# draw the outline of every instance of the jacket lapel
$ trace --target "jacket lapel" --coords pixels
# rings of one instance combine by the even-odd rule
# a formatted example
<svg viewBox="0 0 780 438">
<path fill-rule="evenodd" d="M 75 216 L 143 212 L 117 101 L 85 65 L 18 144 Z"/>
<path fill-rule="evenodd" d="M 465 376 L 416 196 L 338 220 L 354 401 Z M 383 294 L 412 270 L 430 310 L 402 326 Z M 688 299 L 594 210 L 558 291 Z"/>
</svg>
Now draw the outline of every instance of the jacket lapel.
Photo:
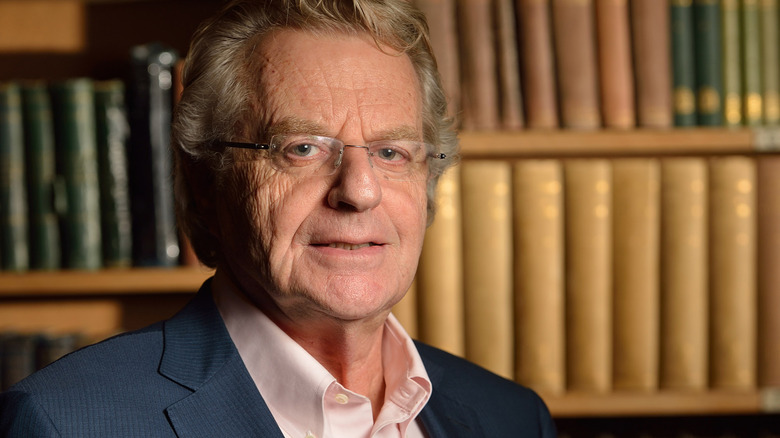
<svg viewBox="0 0 780 438">
<path fill-rule="evenodd" d="M 165 345 L 159 373 L 194 391 L 190 395 L 169 406 L 165 411 L 178 437 L 211 437 L 215 436 L 248 437 L 283 437 L 268 408 L 257 389 L 232 342 L 211 296 L 209 280 L 202 287 L 195 299 L 178 314 L 164 324 Z"/>
</svg>

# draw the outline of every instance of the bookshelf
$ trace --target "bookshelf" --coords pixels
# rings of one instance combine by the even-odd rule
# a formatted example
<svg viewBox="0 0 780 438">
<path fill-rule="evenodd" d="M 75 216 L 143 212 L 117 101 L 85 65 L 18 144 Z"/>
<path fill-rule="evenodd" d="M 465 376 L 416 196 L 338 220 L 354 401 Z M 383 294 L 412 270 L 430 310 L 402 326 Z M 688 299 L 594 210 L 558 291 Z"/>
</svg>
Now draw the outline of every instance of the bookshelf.
<svg viewBox="0 0 780 438">
<path fill-rule="evenodd" d="M 204 0 L 7 0 L 0 3 L 0 80 L 42 76 L 46 79 L 77 76 L 112 77 L 122 72 L 129 46 L 151 40 L 167 40 L 184 54 L 188 38 L 196 23 L 216 9 L 220 2 Z M 120 270 L 0 273 L 0 326 L 27 329 L 80 330 L 97 338 L 122 330 L 137 328 L 171 315 L 191 297 L 211 272 L 203 268 L 135 269 Z M 460 133 L 463 160 L 587 157 L 762 155 L 780 152 L 780 129 L 758 128 L 691 128 L 679 129 L 467 131 Z M 615 391 L 603 394 L 571 393 L 544 396 L 554 416 L 558 418 L 755 415 L 780 412 L 780 393 L 767 389 L 746 391 L 665 391 L 643 392 Z M 35 16 L 35 26 L 4 26 L 5 21 L 25 23 Z M 173 27 L 164 25 L 174 19 L 180 25 Z"/>
</svg>

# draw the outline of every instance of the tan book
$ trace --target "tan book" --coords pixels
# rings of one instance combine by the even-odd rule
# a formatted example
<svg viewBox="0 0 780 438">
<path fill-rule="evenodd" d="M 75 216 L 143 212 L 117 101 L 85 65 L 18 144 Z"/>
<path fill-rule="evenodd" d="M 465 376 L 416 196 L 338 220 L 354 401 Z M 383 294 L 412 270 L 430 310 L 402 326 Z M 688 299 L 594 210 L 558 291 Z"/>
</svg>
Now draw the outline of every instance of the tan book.
<svg viewBox="0 0 780 438">
<path fill-rule="evenodd" d="M 455 0 L 414 0 L 414 4 L 426 15 L 429 28 L 431 43 L 448 103 L 449 114 L 455 116 L 459 114 L 461 95 L 460 66 L 459 61 L 457 20 L 455 6 Z"/>
<path fill-rule="evenodd" d="M 670 5 L 668 0 L 630 0 L 632 47 L 636 93 L 636 113 L 638 126 L 650 128 L 670 128 L 673 124 L 671 50 Z"/>
<path fill-rule="evenodd" d="M 660 186 L 660 165 L 655 158 L 626 158 L 613 160 L 613 298 L 614 302 L 613 329 L 613 384 L 615 390 L 628 390 L 651 391 L 658 388 L 659 338 L 659 310 Z"/>
<path fill-rule="evenodd" d="M 566 280 L 566 338 L 567 388 L 574 391 L 605 392 L 611 390 L 612 376 L 612 252 L 611 233 L 612 209 L 611 205 L 612 187 L 610 161 L 603 159 L 582 159 L 566 161 L 564 165 Z"/>
<path fill-rule="evenodd" d="M 408 334 L 413 338 L 418 338 L 417 303 L 416 280 L 412 284 L 404 297 L 397 303 L 393 306 L 392 311 L 393 315 L 397 318 Z"/>
<path fill-rule="evenodd" d="M 661 270 L 660 385 L 662 389 L 681 390 L 705 390 L 708 383 L 708 265 L 707 261 L 708 245 L 708 170 L 705 158 L 686 158 L 665 158 L 661 165 Z"/>
<path fill-rule="evenodd" d="M 552 40 L 552 26 L 549 0 L 515 0 L 518 28 L 519 61 L 521 69 L 522 85 L 522 96 L 524 100 L 524 112 L 526 127 L 534 129 L 553 129 L 558 128 L 559 124 L 556 77 L 553 45 Z"/>
<path fill-rule="evenodd" d="M 418 311 L 418 336 L 420 340 L 456 355 L 465 356 L 465 341 L 463 293 L 462 212 L 461 204 L 460 167 L 453 167 L 441 176 L 436 197 L 437 209 L 435 219 L 426 232 L 416 280 Z"/>
<path fill-rule="evenodd" d="M 493 30 L 492 4 L 490 0 L 457 0 L 459 31 L 461 81 L 462 127 L 469 130 L 491 130 L 498 129 L 500 125 L 499 114 L 499 101 L 497 85 L 497 66 Z"/>
<path fill-rule="evenodd" d="M 633 72 L 628 0 L 595 0 L 597 40 L 598 68 L 600 81 L 599 85 L 601 100 L 601 107 L 604 127 L 615 129 L 629 129 L 634 127 L 636 123 L 634 89 L 634 70 Z"/>
<path fill-rule="evenodd" d="M 554 44 L 559 92 L 560 109 L 563 127 L 577 129 L 597 129 L 601 127 L 599 92 L 598 63 L 596 49 L 596 38 L 594 6 L 593 0 L 552 0 L 552 8 Z"/>
<path fill-rule="evenodd" d="M 751 157 L 731 156 L 712 159 L 710 163 L 710 291 L 711 295 L 710 310 L 710 384 L 712 388 L 749 390 L 755 388 L 757 356 L 756 345 L 756 207 L 756 175 L 755 162 Z"/>
<path fill-rule="evenodd" d="M 780 387 L 780 316 L 780 270 L 777 265 L 780 260 L 780 201 L 780 155 L 758 157 L 757 162 L 757 173 L 758 267 L 757 274 L 758 302 L 758 382 L 760 387 Z"/>
<path fill-rule="evenodd" d="M 515 374 L 517 382 L 527 386 L 543 394 L 559 394 L 565 392 L 565 327 L 564 282 L 563 174 L 560 161 L 550 160 L 521 160 L 513 166 L 513 206 L 515 327 Z"/>
<path fill-rule="evenodd" d="M 501 128 L 505 130 L 514 130 L 522 128 L 524 124 L 521 91 L 520 71 L 519 67 L 516 18 L 514 8 L 514 0 L 493 0 L 496 35 L 496 54 L 498 73 L 498 85 L 500 112 Z"/>
<path fill-rule="evenodd" d="M 474 160 L 463 162 L 461 166 L 463 225 L 463 262 L 466 341 L 466 358 L 504 377 L 513 378 L 514 366 L 512 259 L 512 233 L 511 164 L 505 161 Z"/>
</svg>

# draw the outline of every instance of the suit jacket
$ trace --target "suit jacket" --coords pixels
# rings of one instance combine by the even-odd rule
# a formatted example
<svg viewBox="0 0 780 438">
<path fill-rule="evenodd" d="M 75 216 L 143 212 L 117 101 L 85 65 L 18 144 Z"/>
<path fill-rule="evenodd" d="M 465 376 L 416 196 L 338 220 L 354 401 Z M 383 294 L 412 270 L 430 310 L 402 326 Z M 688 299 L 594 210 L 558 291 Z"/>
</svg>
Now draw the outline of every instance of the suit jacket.
<svg viewBox="0 0 780 438">
<path fill-rule="evenodd" d="M 120 335 L 71 354 L 27 378 L 0 396 L 0 434 L 5 437 L 284 437 L 244 365 L 211 298 L 210 284 L 208 280 L 193 300 L 173 318 L 140 330 Z M 535 393 L 443 351 L 418 343 L 418 348 L 433 385 L 432 397 L 419 415 L 425 429 L 430 438 L 521 437 L 555 437 L 554 427 L 547 408 Z"/>
</svg>

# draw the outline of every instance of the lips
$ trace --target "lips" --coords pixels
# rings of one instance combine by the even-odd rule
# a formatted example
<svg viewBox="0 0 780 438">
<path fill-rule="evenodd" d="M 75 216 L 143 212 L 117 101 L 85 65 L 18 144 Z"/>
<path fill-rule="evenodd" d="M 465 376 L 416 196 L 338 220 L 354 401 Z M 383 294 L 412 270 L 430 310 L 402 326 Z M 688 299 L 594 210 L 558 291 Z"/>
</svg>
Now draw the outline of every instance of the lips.
<svg viewBox="0 0 780 438">
<path fill-rule="evenodd" d="M 333 242 L 335 243 L 323 244 L 318 244 L 314 246 L 319 246 L 339 249 L 348 250 L 355 250 L 371 246 L 378 246 L 379 244 L 372 242 L 356 244 L 347 243 L 343 242 Z"/>
</svg>

